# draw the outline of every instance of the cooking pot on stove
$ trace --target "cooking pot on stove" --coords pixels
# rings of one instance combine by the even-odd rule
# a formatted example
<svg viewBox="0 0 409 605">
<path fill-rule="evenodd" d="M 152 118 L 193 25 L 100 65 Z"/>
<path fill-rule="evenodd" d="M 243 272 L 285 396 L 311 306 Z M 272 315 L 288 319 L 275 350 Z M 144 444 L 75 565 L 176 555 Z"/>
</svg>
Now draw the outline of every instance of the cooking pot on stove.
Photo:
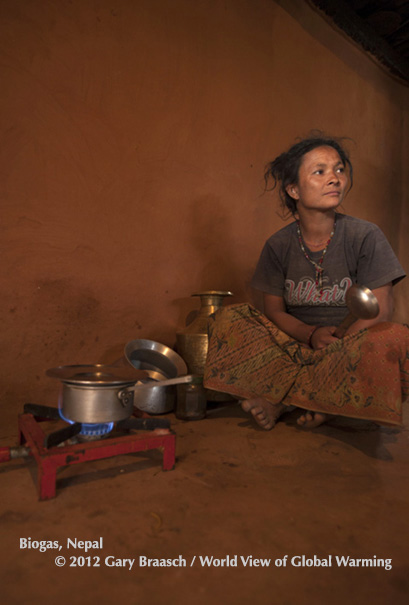
<svg viewBox="0 0 409 605">
<path fill-rule="evenodd" d="M 92 424 L 99 423 L 115 422 L 129 418 L 133 411 L 133 391 L 127 391 L 128 388 L 133 386 L 136 382 L 148 378 L 145 372 L 127 367 L 123 368 L 107 366 L 100 364 L 94 365 L 79 365 L 63 366 L 50 369 L 46 372 L 48 376 L 60 379 L 62 383 L 62 390 L 59 401 L 59 407 L 62 417 L 68 421 Z"/>
</svg>

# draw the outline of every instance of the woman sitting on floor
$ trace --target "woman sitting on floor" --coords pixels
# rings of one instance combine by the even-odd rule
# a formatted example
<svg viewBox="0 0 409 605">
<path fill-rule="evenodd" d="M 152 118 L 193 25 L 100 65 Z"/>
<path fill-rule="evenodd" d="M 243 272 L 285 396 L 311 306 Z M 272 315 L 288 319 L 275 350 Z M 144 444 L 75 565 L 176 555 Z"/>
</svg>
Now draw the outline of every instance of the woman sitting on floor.
<svg viewBox="0 0 409 605">
<path fill-rule="evenodd" d="M 402 400 L 409 392 L 409 330 L 407 326 L 391 323 L 393 308 L 393 286 L 406 275 L 386 238 L 375 224 L 337 212 L 352 183 L 352 166 L 346 151 L 338 140 L 322 136 L 301 140 L 269 164 L 265 175 L 267 183 L 272 178 L 273 188 L 277 185 L 284 208 L 290 211 L 295 220 L 270 237 L 263 248 L 252 282 L 253 287 L 264 292 L 264 315 L 248 304 L 230 305 L 219 310 L 209 324 L 209 349 L 204 380 L 205 387 L 232 394 L 242 400 L 243 409 L 251 413 L 260 426 L 267 430 L 272 428 L 287 406 L 295 406 L 305 410 L 298 420 L 299 425 L 310 428 L 318 426 L 333 414 L 399 425 L 402 421 Z M 354 284 L 370 288 L 378 300 L 380 311 L 376 319 L 355 321 L 342 339 L 335 336 L 335 330 L 348 313 L 345 297 L 348 288 Z"/>
</svg>

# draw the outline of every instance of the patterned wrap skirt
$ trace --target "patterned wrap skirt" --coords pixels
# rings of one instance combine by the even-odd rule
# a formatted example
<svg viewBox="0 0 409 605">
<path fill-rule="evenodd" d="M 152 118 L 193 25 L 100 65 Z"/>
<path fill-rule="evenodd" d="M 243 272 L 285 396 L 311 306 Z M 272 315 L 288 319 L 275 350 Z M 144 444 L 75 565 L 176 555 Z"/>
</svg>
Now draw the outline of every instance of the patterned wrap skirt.
<svg viewBox="0 0 409 605">
<path fill-rule="evenodd" d="M 274 404 L 292 405 L 308 410 L 396 425 L 402 425 L 402 401 L 409 395 L 409 326 L 385 322 L 349 335 L 320 350 L 313 350 L 290 337 L 279 329 L 260 312 L 248 304 L 239 304 L 224 307 L 215 313 L 209 320 L 209 346 L 204 378 L 204 387 L 231 394 L 242 400 L 261 396 Z"/>
</svg>

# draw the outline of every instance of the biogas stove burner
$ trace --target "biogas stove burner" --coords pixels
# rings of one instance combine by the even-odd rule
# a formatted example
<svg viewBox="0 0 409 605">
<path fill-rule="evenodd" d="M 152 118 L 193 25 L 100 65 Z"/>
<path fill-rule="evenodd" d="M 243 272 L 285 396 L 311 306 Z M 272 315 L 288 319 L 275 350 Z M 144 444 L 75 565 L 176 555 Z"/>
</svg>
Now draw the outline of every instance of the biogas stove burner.
<svg viewBox="0 0 409 605">
<path fill-rule="evenodd" d="M 56 473 L 58 468 L 83 462 L 154 449 L 161 449 L 163 453 L 163 470 L 171 470 L 175 463 L 175 435 L 169 428 L 168 419 L 146 417 L 121 420 L 115 424 L 115 432 L 113 432 L 113 423 L 86 425 L 75 422 L 46 435 L 39 424 L 43 421 L 55 421 L 60 419 L 59 409 L 31 404 L 25 404 L 23 413 L 18 417 L 19 447 L 0 447 L 0 462 L 5 462 L 17 457 L 34 456 L 38 466 L 38 491 L 40 500 L 52 499 L 56 494 Z M 145 431 L 141 434 L 130 431 Z"/>
<path fill-rule="evenodd" d="M 71 425 L 75 425 L 75 429 L 73 429 L 73 434 L 77 435 L 77 441 L 88 441 L 97 440 L 106 437 L 112 430 L 114 426 L 114 422 L 98 423 L 77 423 L 69 419 L 64 416 L 60 406 L 59 407 L 58 414 L 61 419 Z M 165 426 L 162 428 L 169 428 L 169 423 Z M 54 414 L 54 408 L 53 411 L 53 415 L 58 416 Z"/>
<path fill-rule="evenodd" d="M 100 439 L 106 437 L 111 431 L 115 423 L 111 422 L 109 423 L 102 423 L 96 424 L 82 423 L 82 427 L 79 435 L 79 439 L 84 441 L 88 441 Z"/>
</svg>

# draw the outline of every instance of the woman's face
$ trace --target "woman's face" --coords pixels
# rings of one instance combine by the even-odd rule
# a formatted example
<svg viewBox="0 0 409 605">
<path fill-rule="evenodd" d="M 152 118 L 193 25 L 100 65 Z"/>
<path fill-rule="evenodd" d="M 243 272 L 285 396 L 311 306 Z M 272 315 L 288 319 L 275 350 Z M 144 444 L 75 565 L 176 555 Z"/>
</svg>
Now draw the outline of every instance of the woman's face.
<svg viewBox="0 0 409 605">
<path fill-rule="evenodd" d="M 337 208 L 342 202 L 346 193 L 348 182 L 348 178 L 345 172 L 345 167 L 338 153 L 333 147 L 323 146 L 314 149 L 304 155 L 300 167 L 298 177 L 298 182 L 288 186 L 286 190 L 291 197 L 296 200 L 297 208 L 297 212 L 302 209 L 311 210 L 329 210 Z"/>
</svg>

